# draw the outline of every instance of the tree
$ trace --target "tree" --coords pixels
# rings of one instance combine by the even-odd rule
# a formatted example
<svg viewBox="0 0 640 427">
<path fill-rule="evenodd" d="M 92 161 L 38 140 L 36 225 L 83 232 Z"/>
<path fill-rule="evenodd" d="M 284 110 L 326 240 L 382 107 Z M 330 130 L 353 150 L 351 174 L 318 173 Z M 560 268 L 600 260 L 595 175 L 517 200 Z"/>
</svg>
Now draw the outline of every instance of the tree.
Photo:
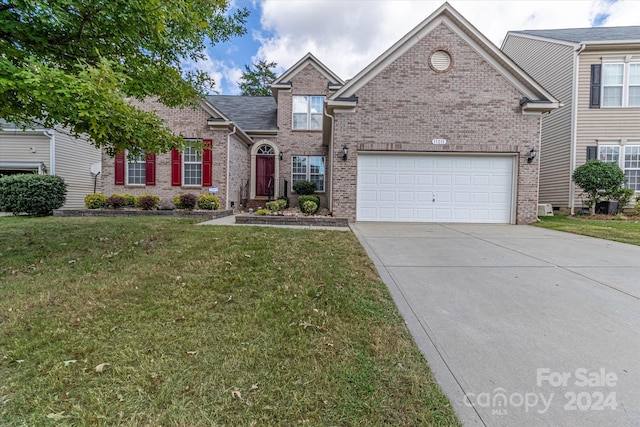
<svg viewBox="0 0 640 427">
<path fill-rule="evenodd" d="M 28 125 L 33 122 L 49 127 L 59 124 L 69 128 L 74 135 L 86 134 L 94 145 L 105 148 L 110 155 L 126 148 L 136 153 L 143 149 L 154 152 L 165 152 L 180 145 L 183 141 L 171 132 L 155 114 L 141 111 L 129 104 L 128 98 L 142 100 L 152 96 L 169 107 L 183 107 L 196 104 L 199 97 L 213 82 L 203 71 L 186 71 L 181 65 L 183 61 L 196 61 L 204 56 L 205 41 L 218 42 L 245 33 L 244 24 L 248 13 L 246 8 L 227 14 L 228 0 L 149 1 L 145 0 L 0 0 L 0 118 L 17 124 Z"/>
<path fill-rule="evenodd" d="M 270 84 L 277 79 L 273 69 L 278 65 L 274 62 L 267 62 L 263 59 L 256 64 L 254 64 L 254 69 L 252 69 L 247 65 L 245 65 L 245 70 L 242 75 L 241 79 L 238 83 L 241 91 L 241 95 L 250 96 L 271 96 Z"/>
<path fill-rule="evenodd" d="M 595 214 L 595 205 L 603 199 L 616 198 L 621 187 L 625 184 L 626 180 L 624 173 L 615 163 L 609 163 L 596 160 L 591 160 L 586 163 L 576 168 L 572 175 L 573 181 L 583 190 L 586 195 L 587 199 L 585 203 L 590 209 L 591 213 Z"/>
</svg>

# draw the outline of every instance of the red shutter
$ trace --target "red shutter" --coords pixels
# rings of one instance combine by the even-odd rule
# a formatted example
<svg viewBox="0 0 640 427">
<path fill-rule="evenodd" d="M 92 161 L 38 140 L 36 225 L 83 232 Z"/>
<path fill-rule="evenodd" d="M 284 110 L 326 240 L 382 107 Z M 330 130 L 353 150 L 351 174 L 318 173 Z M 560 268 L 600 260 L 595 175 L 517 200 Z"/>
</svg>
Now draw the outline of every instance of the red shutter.
<svg viewBox="0 0 640 427">
<path fill-rule="evenodd" d="M 202 186 L 213 186 L 212 173 L 212 140 L 203 140 L 203 144 L 202 167 Z"/>
<path fill-rule="evenodd" d="M 182 161 L 180 151 L 174 148 L 171 153 L 171 180 L 172 186 L 181 186 L 181 163 Z"/>
<path fill-rule="evenodd" d="M 120 151 L 120 152 L 116 154 L 115 159 L 114 170 L 115 168 L 114 175 L 115 178 L 114 183 L 116 185 L 125 185 L 125 155 L 124 151 Z"/>
<path fill-rule="evenodd" d="M 146 172 L 145 170 L 146 176 L 146 185 L 156 185 L 156 153 L 147 153 L 146 156 Z"/>
</svg>

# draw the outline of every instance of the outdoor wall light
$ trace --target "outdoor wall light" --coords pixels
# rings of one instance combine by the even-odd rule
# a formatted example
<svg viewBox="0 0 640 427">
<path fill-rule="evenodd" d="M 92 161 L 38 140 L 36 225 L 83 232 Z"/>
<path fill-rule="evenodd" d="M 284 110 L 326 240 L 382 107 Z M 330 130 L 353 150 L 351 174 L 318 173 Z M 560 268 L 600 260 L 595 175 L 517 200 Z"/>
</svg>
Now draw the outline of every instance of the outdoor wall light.
<svg viewBox="0 0 640 427">
<path fill-rule="evenodd" d="M 283 154 L 281 151 L 279 154 L 279 160 L 282 161 L 283 159 Z"/>
<path fill-rule="evenodd" d="M 342 149 L 343 155 L 343 161 L 346 161 L 348 157 L 348 150 L 349 150 L 346 144 L 345 144 Z"/>
<path fill-rule="evenodd" d="M 528 163 L 532 163 L 534 159 L 535 159 L 537 155 L 537 151 L 536 151 L 535 147 L 532 147 L 529 153 L 529 156 L 527 160 Z"/>
</svg>

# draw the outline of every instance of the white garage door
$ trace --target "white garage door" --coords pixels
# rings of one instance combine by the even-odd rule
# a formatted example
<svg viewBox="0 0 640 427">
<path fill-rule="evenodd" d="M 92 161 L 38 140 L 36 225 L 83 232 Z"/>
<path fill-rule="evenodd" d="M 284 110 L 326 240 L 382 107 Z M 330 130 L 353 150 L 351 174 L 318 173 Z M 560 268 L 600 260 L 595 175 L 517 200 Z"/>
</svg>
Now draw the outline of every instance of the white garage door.
<svg viewBox="0 0 640 427">
<path fill-rule="evenodd" d="M 357 203 L 357 221 L 433 222 L 498 223 L 510 223 L 512 215 L 513 157 L 506 156 L 438 155 L 368 154 L 358 153 Z"/>
</svg>

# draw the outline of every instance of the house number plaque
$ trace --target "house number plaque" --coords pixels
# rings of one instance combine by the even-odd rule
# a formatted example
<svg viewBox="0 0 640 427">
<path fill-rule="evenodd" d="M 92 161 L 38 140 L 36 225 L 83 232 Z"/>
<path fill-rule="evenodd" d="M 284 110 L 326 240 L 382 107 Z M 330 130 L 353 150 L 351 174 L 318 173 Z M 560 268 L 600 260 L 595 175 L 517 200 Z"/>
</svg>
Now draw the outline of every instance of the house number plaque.
<svg viewBox="0 0 640 427">
<path fill-rule="evenodd" d="M 443 145 L 447 143 L 446 139 L 432 139 L 432 144 L 435 145 Z"/>
</svg>

